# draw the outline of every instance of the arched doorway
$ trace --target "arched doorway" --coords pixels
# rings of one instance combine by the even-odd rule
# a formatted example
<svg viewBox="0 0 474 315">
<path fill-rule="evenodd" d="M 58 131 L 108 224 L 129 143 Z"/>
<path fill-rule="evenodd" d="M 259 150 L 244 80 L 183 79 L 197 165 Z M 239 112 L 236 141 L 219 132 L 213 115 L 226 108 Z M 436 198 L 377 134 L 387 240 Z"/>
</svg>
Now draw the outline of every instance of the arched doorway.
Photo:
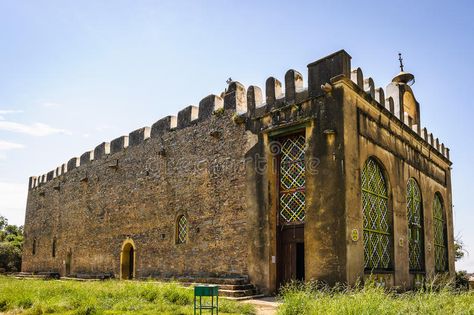
<svg viewBox="0 0 474 315">
<path fill-rule="evenodd" d="M 132 280 L 135 276 L 135 246 L 132 239 L 128 239 L 123 243 L 122 247 L 120 261 L 121 270 L 120 275 L 121 279 L 126 280 Z"/>
</svg>

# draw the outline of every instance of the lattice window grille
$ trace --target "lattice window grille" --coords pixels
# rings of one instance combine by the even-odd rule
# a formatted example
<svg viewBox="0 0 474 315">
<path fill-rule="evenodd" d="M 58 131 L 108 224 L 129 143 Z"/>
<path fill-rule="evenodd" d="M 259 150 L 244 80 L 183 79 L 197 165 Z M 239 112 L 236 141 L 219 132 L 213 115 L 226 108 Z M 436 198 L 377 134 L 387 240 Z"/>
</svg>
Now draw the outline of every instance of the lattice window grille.
<svg viewBox="0 0 474 315">
<path fill-rule="evenodd" d="M 304 222 L 305 218 L 305 139 L 304 135 L 295 135 L 280 139 L 280 165 L 279 169 L 280 203 L 279 220 L 281 224 L 291 224 Z"/>
<path fill-rule="evenodd" d="M 436 193 L 433 204 L 433 215 L 434 239 L 435 261 L 435 271 L 441 272 L 446 271 L 447 267 L 447 259 L 446 236 L 446 226 L 444 211 L 442 202 L 441 197 Z"/>
<path fill-rule="evenodd" d="M 424 263 L 423 225 L 422 206 L 421 192 L 417 183 L 412 177 L 408 182 L 407 187 L 407 205 L 408 227 L 409 258 L 409 269 L 413 271 L 422 271 Z"/>
<path fill-rule="evenodd" d="M 391 230 L 392 220 L 388 205 L 388 191 L 386 182 L 379 164 L 373 159 L 369 157 L 362 171 L 361 181 L 362 195 L 363 225 L 364 229 L 363 233 L 364 239 L 364 265 L 365 269 L 370 270 L 390 269 L 392 260 L 392 239 Z"/>
<path fill-rule="evenodd" d="M 185 216 L 181 216 L 178 221 L 177 242 L 178 244 L 182 244 L 186 243 L 187 237 L 187 220 Z"/>
</svg>

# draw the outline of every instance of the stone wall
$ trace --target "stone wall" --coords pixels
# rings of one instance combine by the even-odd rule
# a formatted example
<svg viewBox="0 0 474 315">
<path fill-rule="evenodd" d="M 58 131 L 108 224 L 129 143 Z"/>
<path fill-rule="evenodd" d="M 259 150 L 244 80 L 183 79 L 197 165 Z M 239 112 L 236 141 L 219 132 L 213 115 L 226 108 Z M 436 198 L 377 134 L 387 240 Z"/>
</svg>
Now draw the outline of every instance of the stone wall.
<svg viewBox="0 0 474 315">
<path fill-rule="evenodd" d="M 389 208 L 393 216 L 393 271 L 375 276 L 386 285 L 412 289 L 418 279 L 417 274 L 409 271 L 407 206 L 406 201 L 408 180 L 413 177 L 419 185 L 421 190 L 424 227 L 424 271 L 421 276 L 425 277 L 434 275 L 433 200 L 436 192 L 440 193 L 443 199 L 447 222 L 448 268 L 450 275 L 454 275 L 454 245 L 450 173 L 451 162 L 419 134 L 417 128 L 411 128 L 394 116 L 393 112 L 372 100 L 352 82 L 342 78 L 335 85 L 344 91 L 345 124 L 345 168 L 347 173 L 346 182 L 347 254 L 350 259 L 347 263 L 348 268 L 347 272 L 348 282 L 353 283 L 370 275 L 364 271 L 364 250 L 362 237 L 355 241 L 350 240 L 354 229 L 362 235 L 363 223 L 361 207 L 360 176 L 362 168 L 369 157 L 373 157 L 379 161 L 384 170 L 389 192 Z"/>
<path fill-rule="evenodd" d="M 222 111 L 208 119 L 184 128 L 165 133 L 160 137 L 152 138 L 109 155 L 86 163 L 30 191 L 28 201 L 25 229 L 26 237 L 22 271 L 47 271 L 54 270 L 64 274 L 64 262 L 68 251 L 72 252 L 71 273 L 112 272 L 118 276 L 121 246 L 128 237 L 136 244 L 136 277 L 196 274 L 248 274 L 246 237 L 249 227 L 247 223 L 244 153 L 249 137 L 243 125 L 234 123 L 231 111 Z M 188 240 L 186 244 L 175 244 L 175 225 L 177 217 L 183 213 L 188 219 Z M 57 256 L 52 258 L 52 242 L 55 237 L 57 241 Z M 36 256 L 32 256 L 33 239 L 36 239 Z"/>
</svg>

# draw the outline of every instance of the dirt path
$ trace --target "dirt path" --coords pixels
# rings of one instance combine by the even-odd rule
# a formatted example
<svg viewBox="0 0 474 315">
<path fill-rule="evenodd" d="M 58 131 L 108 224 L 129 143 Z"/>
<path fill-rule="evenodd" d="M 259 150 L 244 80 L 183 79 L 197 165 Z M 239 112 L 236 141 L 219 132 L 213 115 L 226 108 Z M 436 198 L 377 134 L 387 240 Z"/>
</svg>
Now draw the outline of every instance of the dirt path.
<svg viewBox="0 0 474 315">
<path fill-rule="evenodd" d="M 263 298 L 255 299 L 243 301 L 243 303 L 248 303 L 254 305 L 257 311 L 256 315 L 276 315 L 277 313 L 277 309 L 279 304 L 274 297 L 267 297 Z"/>
</svg>

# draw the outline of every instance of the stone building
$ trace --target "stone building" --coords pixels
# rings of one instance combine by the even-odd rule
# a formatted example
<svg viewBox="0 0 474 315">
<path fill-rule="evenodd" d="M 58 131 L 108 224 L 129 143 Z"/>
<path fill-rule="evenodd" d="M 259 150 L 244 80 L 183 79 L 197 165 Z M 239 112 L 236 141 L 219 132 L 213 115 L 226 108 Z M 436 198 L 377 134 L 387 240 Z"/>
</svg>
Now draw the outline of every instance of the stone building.
<svg viewBox="0 0 474 315">
<path fill-rule="evenodd" d="M 412 74 L 401 72 L 384 90 L 375 86 L 372 78 L 364 78 L 360 68 L 351 71 L 351 58 L 343 49 L 308 65 L 308 82 L 305 87 L 302 74 L 291 69 L 284 76 L 284 85 L 274 77 L 266 79 L 265 100 L 259 86 L 246 88 L 234 80 L 220 96 L 210 95 L 201 100 L 198 106 L 187 106 L 175 116 L 164 117 L 153 124 L 99 145 L 42 176 L 30 178 L 25 224 L 25 239 L 22 268 L 24 272 L 56 272 L 63 276 L 95 275 L 109 273 L 123 279 L 184 277 L 191 278 L 244 278 L 264 293 L 275 292 L 281 284 L 291 279 L 317 279 L 332 284 L 339 282 L 352 284 L 371 275 L 388 286 L 411 288 L 435 272 L 454 274 L 453 227 L 449 149 L 421 126 L 420 107 L 410 86 Z"/>
</svg>

